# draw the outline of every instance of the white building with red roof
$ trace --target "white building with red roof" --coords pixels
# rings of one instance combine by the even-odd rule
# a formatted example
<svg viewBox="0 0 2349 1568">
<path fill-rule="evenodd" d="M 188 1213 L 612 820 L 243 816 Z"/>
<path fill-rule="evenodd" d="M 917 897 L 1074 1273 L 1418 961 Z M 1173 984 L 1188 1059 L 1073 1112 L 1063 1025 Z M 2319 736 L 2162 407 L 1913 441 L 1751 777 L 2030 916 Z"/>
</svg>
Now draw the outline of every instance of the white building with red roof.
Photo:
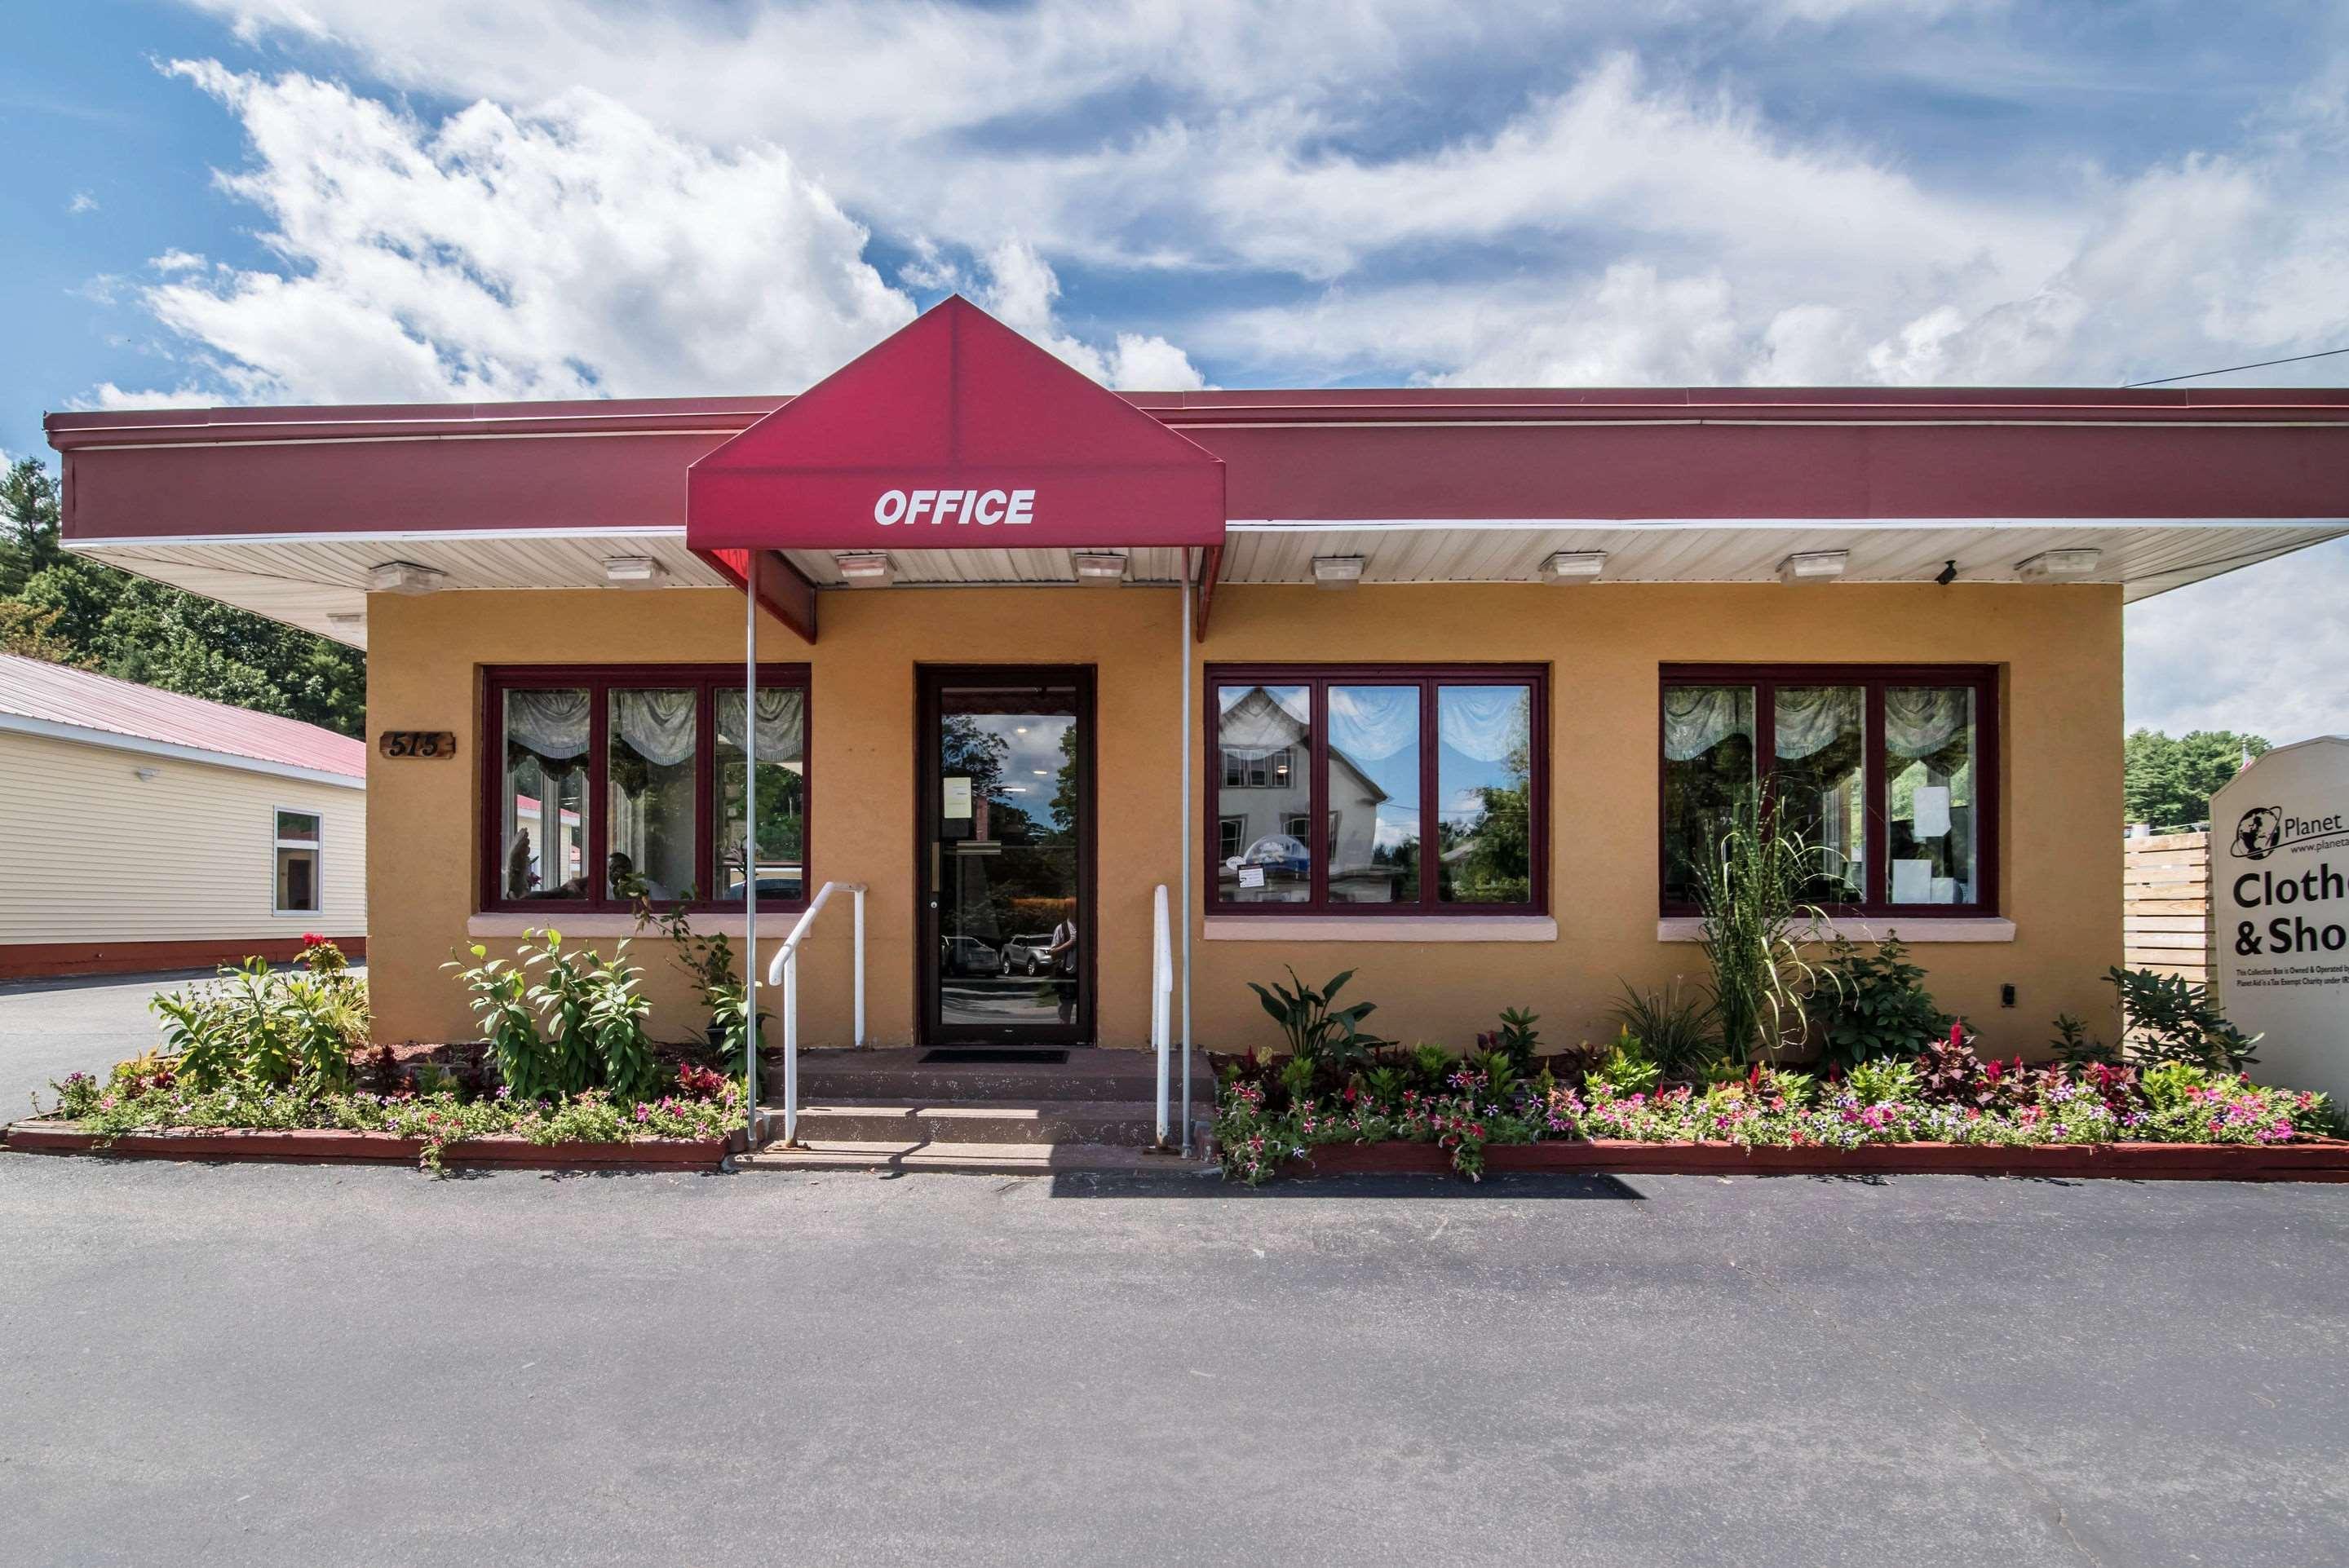
<svg viewBox="0 0 2349 1568">
<path fill-rule="evenodd" d="M 307 723 L 164 691 L 40 660 L 0 654 L 0 978 L 202 967 L 254 954 L 289 960 L 310 933 L 331 935 L 355 956 L 363 955 L 366 927 L 366 743 Z"/>
</svg>

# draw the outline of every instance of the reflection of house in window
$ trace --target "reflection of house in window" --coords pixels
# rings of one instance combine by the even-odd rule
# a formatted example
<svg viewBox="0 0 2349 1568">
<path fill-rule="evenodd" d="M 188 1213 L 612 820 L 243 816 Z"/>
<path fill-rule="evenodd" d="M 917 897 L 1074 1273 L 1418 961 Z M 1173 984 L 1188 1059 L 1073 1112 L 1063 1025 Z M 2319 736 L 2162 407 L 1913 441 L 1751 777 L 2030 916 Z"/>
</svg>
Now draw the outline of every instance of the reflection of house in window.
<svg viewBox="0 0 2349 1568">
<path fill-rule="evenodd" d="M 1335 748 L 1330 751 L 1330 796 L 1326 844 L 1313 844 L 1310 778 L 1298 759 L 1311 754 L 1308 723 L 1260 686 L 1223 707 L 1224 733 L 1247 735 L 1250 745 L 1222 745 L 1224 790 L 1219 799 L 1218 830 L 1221 883 L 1227 889 L 1237 886 L 1237 861 L 1266 864 L 1268 886 L 1291 877 L 1302 883 L 1308 868 L 1297 859 L 1321 848 L 1333 870 L 1329 895 L 1335 902 L 1387 902 L 1393 896 L 1391 869 L 1372 859 L 1378 806 L 1389 798 L 1352 760 Z M 1243 789 L 1261 795 L 1235 795 Z"/>
</svg>

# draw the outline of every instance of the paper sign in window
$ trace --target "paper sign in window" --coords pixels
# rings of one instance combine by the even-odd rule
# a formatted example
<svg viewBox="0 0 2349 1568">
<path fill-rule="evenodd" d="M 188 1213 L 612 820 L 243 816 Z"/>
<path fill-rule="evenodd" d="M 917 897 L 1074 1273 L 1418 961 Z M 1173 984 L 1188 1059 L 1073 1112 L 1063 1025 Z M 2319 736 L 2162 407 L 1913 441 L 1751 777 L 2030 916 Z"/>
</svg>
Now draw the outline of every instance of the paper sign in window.
<svg viewBox="0 0 2349 1568">
<path fill-rule="evenodd" d="M 1945 786 L 1919 786 L 1913 792 L 1913 835 L 1919 839 L 1932 839 L 1947 835 L 1951 827 L 1951 808 L 1950 789 Z"/>
<path fill-rule="evenodd" d="M 943 779 L 943 815 L 946 819 L 966 820 L 973 817 L 973 800 L 972 779 L 968 776 L 949 776 Z"/>
<path fill-rule="evenodd" d="M 1266 872 L 1262 866 L 1244 866 L 1237 869 L 1237 886 L 1244 889 L 1261 888 L 1266 885 Z"/>
<path fill-rule="evenodd" d="M 1904 904 L 1930 903 L 1933 879 L 1933 862 L 1929 860 L 1894 860 L 1889 863 L 1892 874 L 1891 903 Z"/>
</svg>

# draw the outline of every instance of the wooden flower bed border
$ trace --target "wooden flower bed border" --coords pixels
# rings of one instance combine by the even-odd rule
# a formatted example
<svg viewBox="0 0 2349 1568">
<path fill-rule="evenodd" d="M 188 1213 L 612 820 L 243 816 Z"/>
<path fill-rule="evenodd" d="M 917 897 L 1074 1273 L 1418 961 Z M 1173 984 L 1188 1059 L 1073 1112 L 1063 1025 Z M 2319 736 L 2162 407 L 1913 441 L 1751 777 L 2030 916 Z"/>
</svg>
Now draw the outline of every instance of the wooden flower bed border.
<svg viewBox="0 0 2349 1568">
<path fill-rule="evenodd" d="M 104 1141 L 71 1122 L 18 1121 L 5 1129 L 5 1147 L 16 1151 L 164 1160 L 314 1163 L 419 1163 L 424 1141 L 384 1132 L 338 1130 L 209 1130 L 129 1133 Z M 543 1170 L 653 1169 L 709 1171 L 716 1169 L 730 1149 L 730 1140 L 667 1139 L 623 1142 L 564 1142 L 543 1144 L 514 1137 L 492 1137 L 447 1142 L 440 1152 L 443 1165 Z"/>
<path fill-rule="evenodd" d="M 2126 1142 L 2102 1145 L 2044 1145 L 2020 1148 L 1940 1143 L 1874 1144 L 1853 1149 L 1747 1147 L 1718 1143 L 1667 1143 L 1604 1140 L 1485 1146 L 1486 1174 L 1527 1172 L 1778 1176 L 1952 1175 L 2131 1180 L 2349 1182 L 2349 1140 L 2318 1140 L 2268 1146 Z M 1430 1143 L 1391 1141 L 1377 1144 L 1322 1144 L 1280 1168 L 1285 1177 L 1371 1174 L 1453 1174 L 1450 1154 Z"/>
</svg>

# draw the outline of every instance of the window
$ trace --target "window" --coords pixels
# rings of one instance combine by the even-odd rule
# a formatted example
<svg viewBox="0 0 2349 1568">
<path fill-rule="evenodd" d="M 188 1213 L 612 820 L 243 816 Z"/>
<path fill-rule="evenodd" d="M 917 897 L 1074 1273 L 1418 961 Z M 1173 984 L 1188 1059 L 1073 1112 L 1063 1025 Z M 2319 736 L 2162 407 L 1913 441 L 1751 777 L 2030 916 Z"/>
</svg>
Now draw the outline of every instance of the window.
<svg viewBox="0 0 2349 1568">
<path fill-rule="evenodd" d="M 1290 782 L 1296 758 L 1290 748 L 1271 748 L 1234 747 L 1224 748 L 1224 786 L 1228 789 L 1287 789 Z"/>
<path fill-rule="evenodd" d="M 280 808 L 274 810 L 274 913 L 280 914 L 316 913 L 323 909 L 323 889 L 321 877 L 322 817 L 317 813 Z"/>
<path fill-rule="evenodd" d="M 483 908 L 627 911 L 639 892 L 657 903 L 716 911 L 742 906 L 745 882 L 745 696 L 739 665 L 492 670 L 488 681 L 486 722 L 497 744 L 484 748 Z M 758 695 L 755 876 L 761 904 L 797 905 L 806 895 L 807 679 L 805 666 L 762 666 Z"/>
<path fill-rule="evenodd" d="M 1220 760 L 1220 787 L 1208 790 L 1219 858 L 1208 870 L 1209 908 L 1254 913 L 1450 914 L 1540 913 L 1544 908 L 1547 676 L 1532 666 L 1210 666 L 1209 755 Z"/>
<path fill-rule="evenodd" d="M 1824 666 L 1774 668 L 1667 666 L 1661 690 L 1661 906 L 1667 914 L 1696 912 L 1701 864 L 1712 851 L 1726 810 L 1739 790 L 1760 778 L 1782 802 L 1782 820 L 1818 849 L 1809 901 L 1832 911 L 1873 913 L 1931 911 L 1962 915 L 1995 913 L 1992 816 L 1996 803 L 1994 671 L 1971 666 L 1899 668 Z"/>
</svg>

